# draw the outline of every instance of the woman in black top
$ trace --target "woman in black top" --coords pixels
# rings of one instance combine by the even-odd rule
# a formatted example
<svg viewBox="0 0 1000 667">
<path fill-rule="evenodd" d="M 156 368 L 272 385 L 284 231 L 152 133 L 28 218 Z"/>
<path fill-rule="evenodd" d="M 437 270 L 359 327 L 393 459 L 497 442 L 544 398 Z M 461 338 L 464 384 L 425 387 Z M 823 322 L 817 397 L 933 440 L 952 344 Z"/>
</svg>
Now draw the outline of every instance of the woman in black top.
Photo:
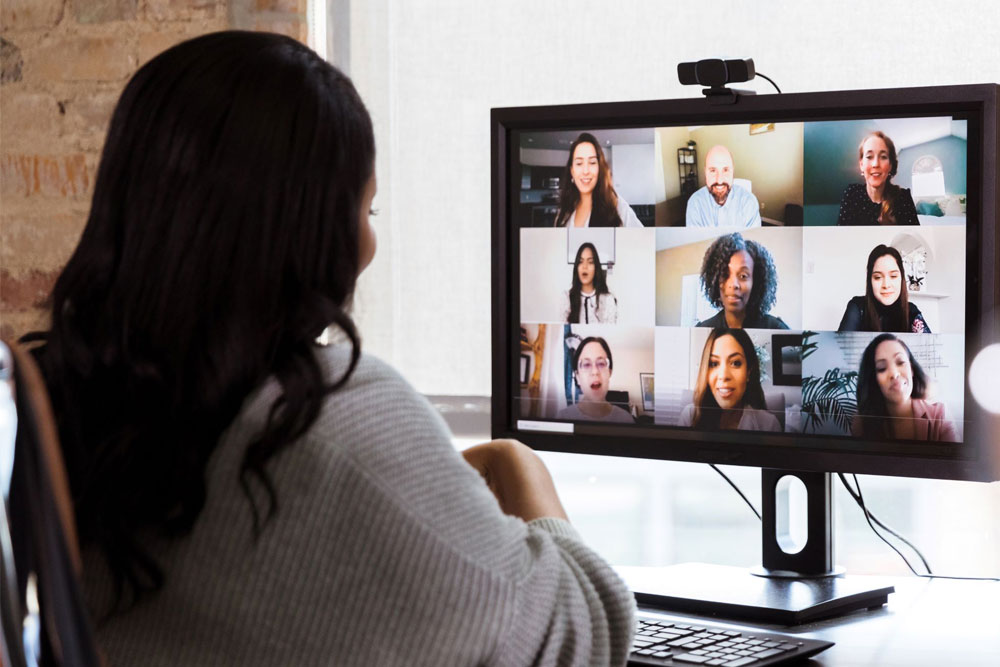
<svg viewBox="0 0 1000 667">
<path fill-rule="evenodd" d="M 775 302 L 778 279 L 776 267 L 770 254 L 764 246 L 751 240 L 745 240 L 739 232 L 720 236 L 705 252 L 701 275 L 703 290 L 710 303 L 721 310 L 714 316 L 695 325 L 716 328 L 742 328 L 789 329 L 788 325 L 768 312 Z"/>
<path fill-rule="evenodd" d="M 909 301 L 905 271 L 899 251 L 889 246 L 879 244 L 870 253 L 867 264 L 866 292 L 864 296 L 853 297 L 848 304 L 837 331 L 862 331 L 931 333 L 919 309 Z"/>
<path fill-rule="evenodd" d="M 879 130 L 867 135 L 859 146 L 859 169 L 866 183 L 849 185 L 842 196 L 837 225 L 919 225 L 915 206 L 909 190 L 895 185 L 891 181 L 898 171 L 898 161 L 895 147 L 891 139 Z"/>
</svg>

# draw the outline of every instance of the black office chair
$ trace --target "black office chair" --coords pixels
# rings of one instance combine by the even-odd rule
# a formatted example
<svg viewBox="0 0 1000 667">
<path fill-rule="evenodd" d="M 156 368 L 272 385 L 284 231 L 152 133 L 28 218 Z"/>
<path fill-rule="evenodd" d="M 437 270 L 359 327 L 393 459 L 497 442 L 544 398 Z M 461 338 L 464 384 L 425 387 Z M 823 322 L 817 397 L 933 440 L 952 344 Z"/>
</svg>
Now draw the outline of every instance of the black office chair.
<svg viewBox="0 0 1000 667">
<path fill-rule="evenodd" d="M 103 665 L 94 637 L 93 626 L 79 586 L 81 566 L 69 488 L 51 408 L 42 377 L 30 354 L 16 345 L 0 342 L 0 487 L 3 493 L 3 511 L 0 515 L 0 554 L 2 641 L 0 645 L 2 664 L 12 667 L 33 667 L 37 665 Z"/>
</svg>

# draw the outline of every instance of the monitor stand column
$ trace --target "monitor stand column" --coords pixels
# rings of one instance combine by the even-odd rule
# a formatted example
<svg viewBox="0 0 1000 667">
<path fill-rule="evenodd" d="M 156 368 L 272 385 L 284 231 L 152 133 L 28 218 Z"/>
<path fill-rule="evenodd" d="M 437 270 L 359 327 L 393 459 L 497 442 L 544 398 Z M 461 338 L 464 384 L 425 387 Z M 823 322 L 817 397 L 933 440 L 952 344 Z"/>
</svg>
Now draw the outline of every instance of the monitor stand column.
<svg viewBox="0 0 1000 667">
<path fill-rule="evenodd" d="M 792 625 L 844 614 L 861 609 L 877 609 L 887 602 L 893 586 L 879 586 L 861 577 L 844 577 L 842 568 L 835 567 L 833 556 L 832 487 L 831 474 L 763 469 L 762 474 L 763 508 L 762 525 L 762 566 L 752 571 L 736 567 L 689 563 L 660 568 L 622 567 L 617 569 L 635 593 L 637 602 L 665 609 L 701 615 L 748 619 L 756 622 Z M 791 505 L 786 480 L 788 476 L 800 479 L 806 487 L 806 541 L 799 549 L 794 543 L 791 514 L 800 507 Z"/>
<path fill-rule="evenodd" d="M 844 575 L 844 567 L 837 567 L 834 560 L 832 475 L 830 473 L 789 471 L 762 469 L 762 566 L 752 571 L 759 576 L 783 578 L 818 578 Z M 799 480 L 805 488 L 805 542 L 800 544 L 793 526 L 795 513 L 802 510 L 801 506 L 792 504 L 793 491 L 790 482 L 794 479 Z"/>
</svg>

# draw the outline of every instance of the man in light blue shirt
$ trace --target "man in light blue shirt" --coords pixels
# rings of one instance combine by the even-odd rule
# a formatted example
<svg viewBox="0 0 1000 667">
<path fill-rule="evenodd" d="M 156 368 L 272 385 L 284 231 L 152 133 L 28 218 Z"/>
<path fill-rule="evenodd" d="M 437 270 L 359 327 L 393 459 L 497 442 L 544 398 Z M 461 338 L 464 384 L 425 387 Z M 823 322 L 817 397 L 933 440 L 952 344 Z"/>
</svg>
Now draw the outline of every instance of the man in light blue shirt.
<svg viewBox="0 0 1000 667">
<path fill-rule="evenodd" d="M 725 146 L 716 145 L 707 152 L 705 163 L 705 173 L 706 185 L 695 192 L 688 200 L 686 215 L 686 226 L 699 227 L 761 227 L 760 210 L 758 200 L 751 192 L 733 183 L 734 173 L 732 155 Z"/>
</svg>

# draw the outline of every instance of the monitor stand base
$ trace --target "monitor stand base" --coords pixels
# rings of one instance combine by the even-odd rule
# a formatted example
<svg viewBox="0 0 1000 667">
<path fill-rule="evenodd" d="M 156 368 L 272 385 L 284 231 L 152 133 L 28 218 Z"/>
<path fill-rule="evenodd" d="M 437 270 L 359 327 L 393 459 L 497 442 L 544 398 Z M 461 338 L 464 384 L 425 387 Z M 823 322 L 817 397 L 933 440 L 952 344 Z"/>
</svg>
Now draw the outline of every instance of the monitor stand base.
<svg viewBox="0 0 1000 667">
<path fill-rule="evenodd" d="M 822 576 L 811 578 L 793 577 L 755 576 L 748 569 L 697 563 L 687 563 L 666 567 L 621 567 L 615 568 L 635 594 L 638 603 L 665 610 L 705 616 L 747 620 L 760 623 L 795 625 L 864 609 L 875 610 L 886 604 L 890 593 L 894 592 L 893 586 L 878 586 L 864 577 Z"/>
</svg>

